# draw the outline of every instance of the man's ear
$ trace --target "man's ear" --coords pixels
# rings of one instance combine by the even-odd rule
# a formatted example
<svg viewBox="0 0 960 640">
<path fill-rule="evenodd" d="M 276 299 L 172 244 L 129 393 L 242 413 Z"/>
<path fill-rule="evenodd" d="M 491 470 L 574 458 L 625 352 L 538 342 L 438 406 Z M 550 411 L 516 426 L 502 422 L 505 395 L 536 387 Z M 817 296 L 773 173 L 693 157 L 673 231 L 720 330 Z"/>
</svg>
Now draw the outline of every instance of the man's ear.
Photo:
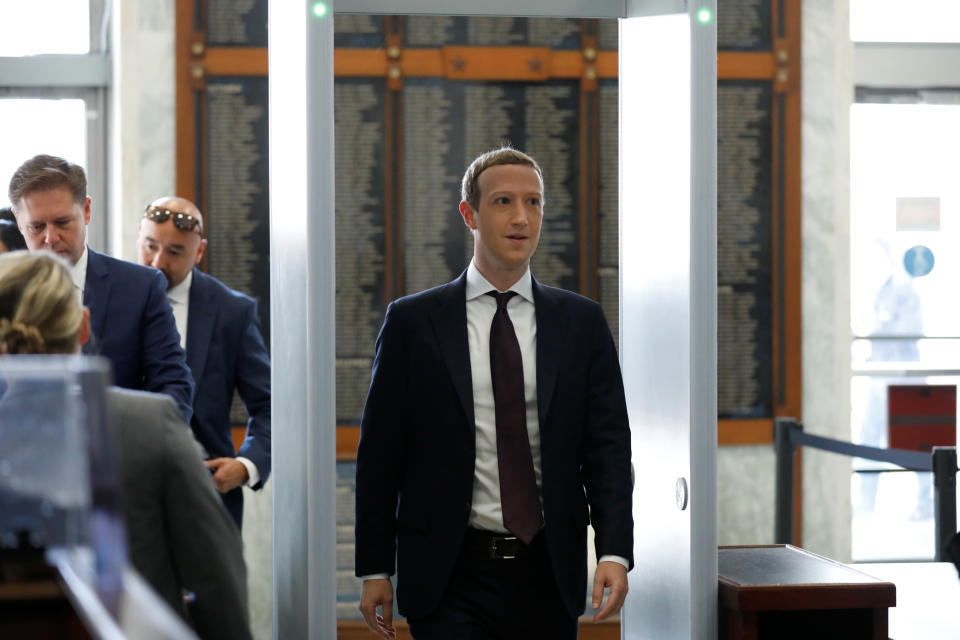
<svg viewBox="0 0 960 640">
<path fill-rule="evenodd" d="M 83 317 L 78 337 L 78 344 L 83 345 L 87 343 L 90 337 L 91 328 L 90 323 L 90 313 L 89 308 L 83 307 L 82 311 L 83 313 Z"/>
<path fill-rule="evenodd" d="M 466 226 L 472 230 L 476 230 L 477 224 L 475 218 L 475 212 L 469 202 L 462 200 L 459 206 L 459 210 Z"/>
<path fill-rule="evenodd" d="M 90 196 L 86 196 L 83 210 L 84 220 L 85 225 L 88 225 L 90 223 L 91 215 L 91 209 L 92 199 Z"/>
<path fill-rule="evenodd" d="M 198 247 L 197 252 L 195 257 L 194 266 L 199 265 L 205 251 L 207 244 L 207 239 L 202 239 L 200 244 Z"/>
</svg>

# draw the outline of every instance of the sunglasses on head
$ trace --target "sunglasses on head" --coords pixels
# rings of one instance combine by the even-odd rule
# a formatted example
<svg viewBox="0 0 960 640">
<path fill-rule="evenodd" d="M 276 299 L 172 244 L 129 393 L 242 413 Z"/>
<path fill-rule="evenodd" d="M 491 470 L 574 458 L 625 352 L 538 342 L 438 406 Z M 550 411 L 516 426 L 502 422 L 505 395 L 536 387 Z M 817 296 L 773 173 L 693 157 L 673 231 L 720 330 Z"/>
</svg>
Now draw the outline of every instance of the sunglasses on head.
<svg viewBox="0 0 960 640">
<path fill-rule="evenodd" d="M 202 235 L 202 224 L 200 220 L 189 214 L 175 211 L 150 205 L 146 209 L 143 217 L 150 220 L 158 223 L 162 223 L 171 218 L 175 227 L 179 230 L 189 232 L 195 230 Z"/>
</svg>

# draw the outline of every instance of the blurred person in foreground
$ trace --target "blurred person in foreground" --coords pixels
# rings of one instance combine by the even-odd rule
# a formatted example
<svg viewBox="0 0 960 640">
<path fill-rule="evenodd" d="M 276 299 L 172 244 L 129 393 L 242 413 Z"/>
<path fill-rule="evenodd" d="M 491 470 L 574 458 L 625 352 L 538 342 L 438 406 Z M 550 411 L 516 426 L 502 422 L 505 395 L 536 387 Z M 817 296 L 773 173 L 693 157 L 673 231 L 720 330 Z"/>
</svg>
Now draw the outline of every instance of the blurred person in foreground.
<svg viewBox="0 0 960 640">
<path fill-rule="evenodd" d="M 122 505 L 131 564 L 170 606 L 192 624 L 201 638 L 250 638 L 245 574 L 240 537 L 216 493 L 208 471 L 197 458 L 195 445 L 173 400 L 167 395 L 109 387 L 106 395 L 108 415 L 114 434 L 122 488 Z M 52 253 L 16 251 L 0 255 L 0 354 L 79 354 L 81 345 L 90 338 L 90 311 L 80 305 L 67 264 Z M 195 595 L 191 604 L 185 605 L 185 591 Z"/>
</svg>

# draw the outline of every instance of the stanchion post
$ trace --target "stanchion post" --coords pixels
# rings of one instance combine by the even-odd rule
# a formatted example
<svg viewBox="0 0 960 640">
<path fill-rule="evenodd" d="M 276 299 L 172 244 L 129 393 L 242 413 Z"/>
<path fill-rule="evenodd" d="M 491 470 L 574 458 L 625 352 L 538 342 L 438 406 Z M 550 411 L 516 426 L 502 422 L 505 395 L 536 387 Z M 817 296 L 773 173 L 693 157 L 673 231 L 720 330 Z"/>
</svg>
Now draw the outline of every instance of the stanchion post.
<svg viewBox="0 0 960 640">
<path fill-rule="evenodd" d="M 790 544 L 793 540 L 794 487 L 794 466 L 796 446 L 790 437 L 792 431 L 800 428 L 795 418 L 775 418 L 774 425 L 774 441 L 776 460 L 775 526 L 774 538 L 775 544 Z"/>
<path fill-rule="evenodd" d="M 943 552 L 948 542 L 957 531 L 956 475 L 958 470 L 956 447 L 933 447 L 933 467 L 935 510 L 935 561 L 942 561 Z"/>
</svg>

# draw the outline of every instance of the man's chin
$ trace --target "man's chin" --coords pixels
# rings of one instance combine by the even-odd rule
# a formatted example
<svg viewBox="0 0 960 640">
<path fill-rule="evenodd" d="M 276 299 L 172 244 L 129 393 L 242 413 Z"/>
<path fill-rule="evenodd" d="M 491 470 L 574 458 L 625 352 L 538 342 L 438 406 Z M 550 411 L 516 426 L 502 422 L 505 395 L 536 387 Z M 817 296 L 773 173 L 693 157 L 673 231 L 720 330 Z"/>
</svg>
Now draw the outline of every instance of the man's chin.
<svg viewBox="0 0 960 640">
<path fill-rule="evenodd" d="M 67 250 L 54 250 L 54 253 L 65 261 L 72 266 L 76 264 L 81 256 L 78 255 L 75 257 L 71 251 Z"/>
</svg>

